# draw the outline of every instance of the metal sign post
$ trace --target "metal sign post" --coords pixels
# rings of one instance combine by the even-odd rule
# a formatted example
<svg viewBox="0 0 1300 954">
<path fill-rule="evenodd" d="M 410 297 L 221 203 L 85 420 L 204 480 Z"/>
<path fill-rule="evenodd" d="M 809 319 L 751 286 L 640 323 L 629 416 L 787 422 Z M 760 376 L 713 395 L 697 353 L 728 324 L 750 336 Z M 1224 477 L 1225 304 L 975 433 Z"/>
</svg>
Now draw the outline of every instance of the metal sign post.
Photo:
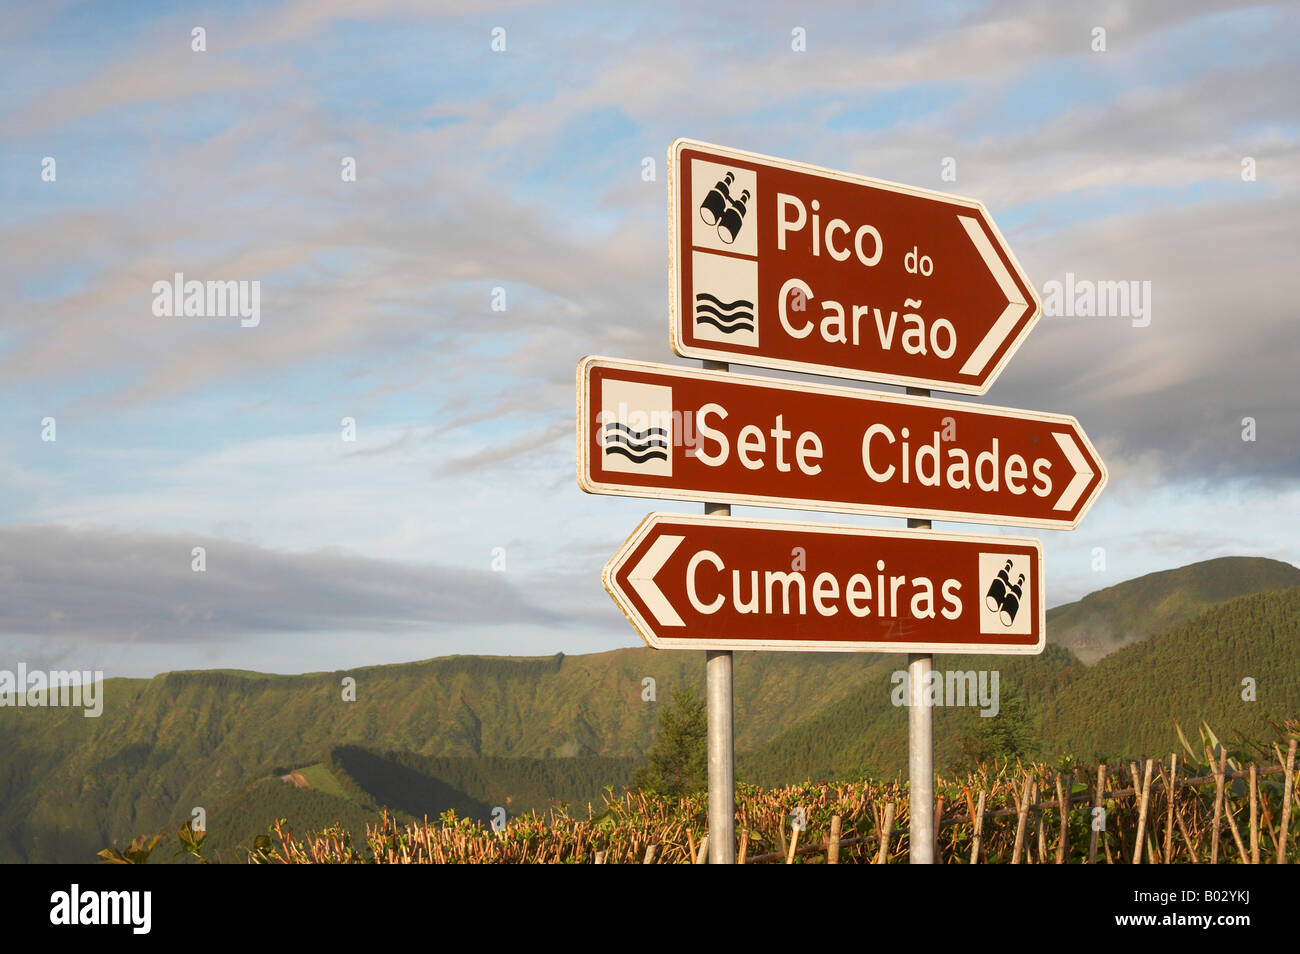
<svg viewBox="0 0 1300 954">
<path fill-rule="evenodd" d="M 926 701 L 924 689 L 927 677 L 932 668 L 932 657 L 928 654 L 910 654 L 908 658 L 909 698 L 908 732 L 909 748 L 909 862 L 913 864 L 932 864 L 935 838 L 933 804 L 933 711 Z M 931 529 L 931 522 L 927 519 L 908 519 L 908 528 Z M 908 387 L 907 394 L 928 397 L 930 392 L 926 389 Z"/>
<path fill-rule="evenodd" d="M 735 864 L 734 803 L 733 657 L 731 651 L 708 651 L 706 656 L 708 802 L 709 864 Z M 706 515 L 730 516 L 731 508 L 725 504 L 706 503 L 703 508 Z M 727 363 L 706 360 L 701 363 L 706 370 L 727 371 Z"/>
<path fill-rule="evenodd" d="M 733 709 L 732 670 L 733 655 L 731 651 L 708 651 L 706 655 L 708 742 L 708 802 L 709 864 L 733 864 L 735 860 L 734 817 Z"/>
<path fill-rule="evenodd" d="M 909 836 L 909 859 L 911 864 L 932 864 L 934 843 L 933 742 L 932 708 L 924 701 L 924 682 L 932 667 L 932 656 L 911 653 L 908 657 L 908 674 L 910 686 L 910 699 L 908 729 L 909 751 L 909 797 L 910 813 Z M 922 521 L 908 521 L 914 525 Z"/>
</svg>

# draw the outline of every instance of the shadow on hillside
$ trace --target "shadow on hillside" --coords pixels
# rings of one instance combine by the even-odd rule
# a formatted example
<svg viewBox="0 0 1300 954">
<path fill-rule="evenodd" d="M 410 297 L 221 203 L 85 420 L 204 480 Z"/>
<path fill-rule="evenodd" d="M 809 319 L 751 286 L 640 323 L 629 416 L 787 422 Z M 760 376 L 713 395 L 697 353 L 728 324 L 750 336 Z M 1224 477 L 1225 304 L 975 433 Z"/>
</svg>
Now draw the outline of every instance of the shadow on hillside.
<svg viewBox="0 0 1300 954">
<path fill-rule="evenodd" d="M 491 807 L 437 778 L 401 764 L 390 758 L 356 746 L 343 746 L 332 750 L 331 757 L 332 763 L 377 804 L 419 819 L 426 815 L 433 820 L 449 809 L 454 809 L 458 817 L 474 818 L 486 822 L 490 819 Z"/>
</svg>

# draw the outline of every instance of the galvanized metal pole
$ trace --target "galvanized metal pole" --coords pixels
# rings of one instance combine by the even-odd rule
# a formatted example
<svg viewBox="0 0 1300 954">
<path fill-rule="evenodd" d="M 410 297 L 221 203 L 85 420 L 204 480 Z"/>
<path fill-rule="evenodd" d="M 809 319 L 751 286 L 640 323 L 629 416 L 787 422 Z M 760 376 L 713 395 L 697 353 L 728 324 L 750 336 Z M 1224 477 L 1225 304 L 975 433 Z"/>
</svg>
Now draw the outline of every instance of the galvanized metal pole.
<svg viewBox="0 0 1300 954">
<path fill-rule="evenodd" d="M 933 710 L 926 700 L 924 689 L 927 677 L 932 668 L 932 657 L 928 654 L 908 654 L 909 707 L 908 711 L 909 767 L 909 862 L 913 864 L 933 864 L 935 836 L 933 751 Z M 908 519 L 908 528 L 931 529 L 931 522 L 927 519 Z M 929 396 L 930 390 L 908 387 L 908 395 Z"/>
<path fill-rule="evenodd" d="M 708 804 L 709 864 L 734 864 L 735 857 L 734 812 L 732 654 L 728 651 L 710 651 L 706 655 L 708 710 Z"/>
<path fill-rule="evenodd" d="M 708 651 L 706 657 L 708 800 L 708 851 L 710 864 L 735 864 L 734 752 L 732 658 L 731 651 Z M 723 504 L 705 503 L 705 514 L 730 516 L 730 506 Z M 702 366 L 707 370 L 729 370 L 726 363 L 705 360 Z"/>
</svg>

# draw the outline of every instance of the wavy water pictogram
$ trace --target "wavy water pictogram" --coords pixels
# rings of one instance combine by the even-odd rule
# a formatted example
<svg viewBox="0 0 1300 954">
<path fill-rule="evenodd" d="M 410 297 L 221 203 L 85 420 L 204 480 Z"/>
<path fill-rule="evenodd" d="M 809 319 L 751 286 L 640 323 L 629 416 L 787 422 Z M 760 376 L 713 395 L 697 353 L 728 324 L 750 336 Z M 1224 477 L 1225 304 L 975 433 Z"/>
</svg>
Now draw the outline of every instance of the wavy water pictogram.
<svg viewBox="0 0 1300 954">
<path fill-rule="evenodd" d="M 753 313 L 747 310 L 739 309 L 733 312 L 722 311 L 708 304 L 701 304 L 696 306 L 696 316 L 707 314 L 725 323 L 731 323 L 736 320 L 753 320 Z"/>
<path fill-rule="evenodd" d="M 620 432 L 632 441 L 639 442 L 645 442 L 655 438 L 667 439 L 668 433 L 666 429 L 657 427 L 648 428 L 642 431 L 633 430 L 627 425 L 621 422 L 610 422 L 605 425 L 607 435 L 614 431 Z"/>
<path fill-rule="evenodd" d="M 697 305 L 701 303 L 710 303 L 728 311 L 740 306 L 751 309 L 753 308 L 753 302 L 741 298 L 731 302 L 725 302 L 713 295 L 705 292 L 701 292 L 696 294 Z"/>
<path fill-rule="evenodd" d="M 703 323 L 711 325 L 715 327 L 724 334 L 731 334 L 738 331 L 752 332 L 754 328 L 752 321 L 748 322 L 741 321 L 731 325 L 726 325 L 710 315 L 704 314 L 697 314 L 696 319 L 697 323 Z"/>
<path fill-rule="evenodd" d="M 653 427 L 638 431 L 621 422 L 610 422 L 605 425 L 603 449 L 606 455 L 615 454 L 621 455 L 638 464 L 651 460 L 668 460 L 668 432 L 663 428 Z"/>
<path fill-rule="evenodd" d="M 742 299 L 726 302 L 708 293 L 697 293 L 696 298 L 695 319 L 697 323 L 709 324 L 725 334 L 730 334 L 740 331 L 753 332 L 755 325 L 752 302 Z"/>
<path fill-rule="evenodd" d="M 668 456 L 666 450 L 652 450 L 637 454 L 620 444 L 607 444 L 604 449 L 606 455 L 613 454 L 619 454 L 638 464 L 651 460 L 667 460 Z"/>
</svg>

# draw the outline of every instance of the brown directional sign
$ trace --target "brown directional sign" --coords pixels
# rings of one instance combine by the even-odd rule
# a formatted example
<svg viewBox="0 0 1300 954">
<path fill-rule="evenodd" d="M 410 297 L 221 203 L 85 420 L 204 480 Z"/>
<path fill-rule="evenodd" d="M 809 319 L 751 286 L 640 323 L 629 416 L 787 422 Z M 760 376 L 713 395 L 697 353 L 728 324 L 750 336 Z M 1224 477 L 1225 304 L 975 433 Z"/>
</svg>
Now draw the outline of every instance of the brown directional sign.
<svg viewBox="0 0 1300 954">
<path fill-rule="evenodd" d="M 644 639 L 653 648 L 864 651 L 1035 654 L 1045 645 L 1043 562 L 1040 543 L 1033 539 L 752 520 L 739 518 L 656 513 L 647 517 L 604 569 L 604 586 Z"/>
<path fill-rule="evenodd" d="M 1105 466 L 1074 417 L 692 369 L 588 356 L 578 366 L 578 481 L 583 490 L 593 493 L 1002 524 L 1055 529 L 1075 528 L 1106 482 Z"/>
<path fill-rule="evenodd" d="M 1042 306 L 984 206 L 977 201 L 679 138 L 670 149 L 670 318 L 672 347 L 679 355 L 796 371 L 975 394 L 984 394 L 1039 317 Z"/>
</svg>

